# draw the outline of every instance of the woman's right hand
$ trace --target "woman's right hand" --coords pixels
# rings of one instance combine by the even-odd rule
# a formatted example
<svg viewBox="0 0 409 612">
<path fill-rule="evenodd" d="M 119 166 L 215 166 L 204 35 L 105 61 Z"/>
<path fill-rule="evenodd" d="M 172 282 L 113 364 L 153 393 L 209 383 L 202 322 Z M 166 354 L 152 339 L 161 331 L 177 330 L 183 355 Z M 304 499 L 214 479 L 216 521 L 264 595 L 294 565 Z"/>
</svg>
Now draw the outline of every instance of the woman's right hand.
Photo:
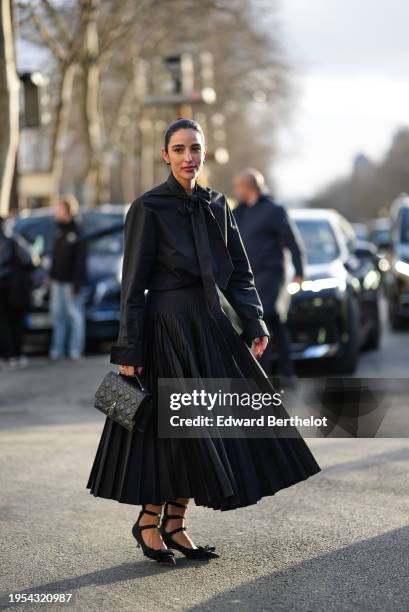
<svg viewBox="0 0 409 612">
<path fill-rule="evenodd" d="M 143 374 L 143 366 L 136 366 L 136 367 L 132 365 L 121 365 L 119 369 L 119 372 L 124 375 L 128 376 L 132 376 L 135 374 L 135 370 L 137 370 L 138 374 Z"/>
</svg>

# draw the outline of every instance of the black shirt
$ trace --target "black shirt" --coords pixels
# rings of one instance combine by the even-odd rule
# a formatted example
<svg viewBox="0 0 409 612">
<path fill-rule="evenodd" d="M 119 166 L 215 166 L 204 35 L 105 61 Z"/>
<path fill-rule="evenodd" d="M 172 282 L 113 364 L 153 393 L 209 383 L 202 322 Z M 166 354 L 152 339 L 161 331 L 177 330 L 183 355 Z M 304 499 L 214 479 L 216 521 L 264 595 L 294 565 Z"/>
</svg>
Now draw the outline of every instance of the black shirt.
<svg viewBox="0 0 409 612">
<path fill-rule="evenodd" d="M 202 278 L 199 259 L 190 214 L 181 214 L 181 202 L 190 196 L 171 172 L 166 181 L 146 192 L 132 202 L 125 219 L 125 240 L 122 273 L 120 329 L 117 343 L 111 349 L 111 364 L 143 366 L 143 329 L 145 298 L 145 290 L 161 290 L 174 289 L 200 283 Z M 207 199 L 209 204 L 205 214 L 213 267 L 215 279 L 222 279 L 226 262 L 221 259 L 226 256 L 232 266 L 231 276 L 225 286 L 217 284 L 240 318 L 243 328 L 242 338 L 246 341 L 269 334 L 264 322 L 262 305 L 254 285 L 253 275 L 232 213 L 226 198 L 222 193 L 196 184 L 192 196 Z"/>
<path fill-rule="evenodd" d="M 76 290 L 86 282 L 86 252 L 84 240 L 82 239 L 80 229 L 77 223 L 73 219 L 68 222 L 58 222 L 54 237 L 54 240 L 50 273 L 50 278 L 60 281 L 73 283 Z"/>
</svg>

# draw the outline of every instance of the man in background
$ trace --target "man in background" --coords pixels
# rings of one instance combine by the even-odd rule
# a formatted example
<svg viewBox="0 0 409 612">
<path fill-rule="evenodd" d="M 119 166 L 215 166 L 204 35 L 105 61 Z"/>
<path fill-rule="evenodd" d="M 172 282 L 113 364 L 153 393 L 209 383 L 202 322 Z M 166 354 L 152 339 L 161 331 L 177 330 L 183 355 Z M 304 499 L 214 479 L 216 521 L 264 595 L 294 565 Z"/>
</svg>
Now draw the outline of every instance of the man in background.
<svg viewBox="0 0 409 612">
<path fill-rule="evenodd" d="M 290 341 L 286 323 L 288 300 L 286 296 L 287 290 L 284 249 L 288 249 L 291 255 L 295 273 L 294 282 L 302 284 L 305 259 L 302 241 L 298 231 L 289 218 L 284 207 L 276 203 L 266 191 L 262 174 L 253 168 L 247 168 L 237 175 L 234 182 L 235 193 L 239 204 L 233 211 L 255 278 L 255 282 L 264 310 L 264 318 L 272 338 L 259 362 L 269 376 L 272 372 L 272 342 L 275 342 L 278 351 L 280 375 L 290 384 L 295 384 L 295 373 L 290 350 Z M 279 307 L 280 302 L 287 305 L 284 309 Z"/>
<path fill-rule="evenodd" d="M 22 237 L 15 236 L 5 231 L 6 219 L 0 216 L 0 356 L 5 360 L 1 365 L 8 369 L 18 369 L 25 368 L 28 364 L 28 359 L 23 353 L 24 315 L 30 310 L 31 302 L 31 272 L 39 262 L 35 262 L 26 243 Z"/>
<path fill-rule="evenodd" d="M 50 312 L 53 323 L 53 330 L 51 347 L 49 355 L 51 360 L 56 360 L 65 356 L 66 344 L 68 342 L 68 356 L 73 360 L 79 360 L 84 351 L 85 339 L 85 323 L 84 302 L 81 289 L 86 280 L 86 257 L 85 244 L 82 238 L 80 228 L 74 218 L 78 211 L 78 202 L 74 196 L 61 196 L 56 205 L 54 212 L 57 226 L 54 238 L 53 251 L 50 272 Z"/>
</svg>

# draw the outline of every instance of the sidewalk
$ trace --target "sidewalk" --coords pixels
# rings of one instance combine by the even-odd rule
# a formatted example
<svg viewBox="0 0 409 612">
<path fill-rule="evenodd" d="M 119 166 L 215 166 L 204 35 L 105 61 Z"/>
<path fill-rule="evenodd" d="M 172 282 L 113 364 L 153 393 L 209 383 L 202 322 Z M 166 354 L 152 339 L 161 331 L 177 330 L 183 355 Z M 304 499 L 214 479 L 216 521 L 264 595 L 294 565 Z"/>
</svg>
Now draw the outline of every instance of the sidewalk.
<svg viewBox="0 0 409 612">
<path fill-rule="evenodd" d="M 139 508 L 93 497 L 85 487 L 104 419 L 92 406 L 92 394 L 108 364 L 105 357 L 90 357 L 81 364 L 63 363 L 49 365 L 39 358 L 27 371 L 12 373 L 1 385 L 1 395 L 11 400 L 0 407 L 1 538 L 2 556 L 0 608 L 8 609 L 8 593 L 73 593 L 70 604 L 26 603 L 10 607 L 17 610 L 65 609 L 109 611 L 221 610 L 323 611 L 407 610 L 409 564 L 407 552 L 409 544 L 407 482 L 409 442 L 403 439 L 373 440 L 309 440 L 310 445 L 324 471 L 310 479 L 247 508 L 223 513 L 192 506 L 189 512 L 189 532 L 197 543 L 214 543 L 222 557 L 209 563 L 192 562 L 177 554 L 177 567 L 162 567 L 145 559 L 133 540 L 130 530 Z"/>
</svg>

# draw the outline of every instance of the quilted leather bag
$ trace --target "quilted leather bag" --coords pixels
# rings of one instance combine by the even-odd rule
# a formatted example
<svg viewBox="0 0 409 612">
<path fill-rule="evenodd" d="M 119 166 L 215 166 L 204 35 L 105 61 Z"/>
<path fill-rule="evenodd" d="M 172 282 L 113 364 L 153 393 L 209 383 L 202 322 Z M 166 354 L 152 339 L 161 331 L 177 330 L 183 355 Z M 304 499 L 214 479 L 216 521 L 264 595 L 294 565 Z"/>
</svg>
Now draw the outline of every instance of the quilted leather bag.
<svg viewBox="0 0 409 612">
<path fill-rule="evenodd" d="M 145 429 L 152 411 L 152 394 L 144 388 L 138 376 L 127 376 L 115 371 L 110 371 L 105 376 L 97 389 L 95 396 L 95 402 L 94 406 L 108 417 L 122 426 L 129 431 L 136 429 L 143 432 Z"/>
</svg>

